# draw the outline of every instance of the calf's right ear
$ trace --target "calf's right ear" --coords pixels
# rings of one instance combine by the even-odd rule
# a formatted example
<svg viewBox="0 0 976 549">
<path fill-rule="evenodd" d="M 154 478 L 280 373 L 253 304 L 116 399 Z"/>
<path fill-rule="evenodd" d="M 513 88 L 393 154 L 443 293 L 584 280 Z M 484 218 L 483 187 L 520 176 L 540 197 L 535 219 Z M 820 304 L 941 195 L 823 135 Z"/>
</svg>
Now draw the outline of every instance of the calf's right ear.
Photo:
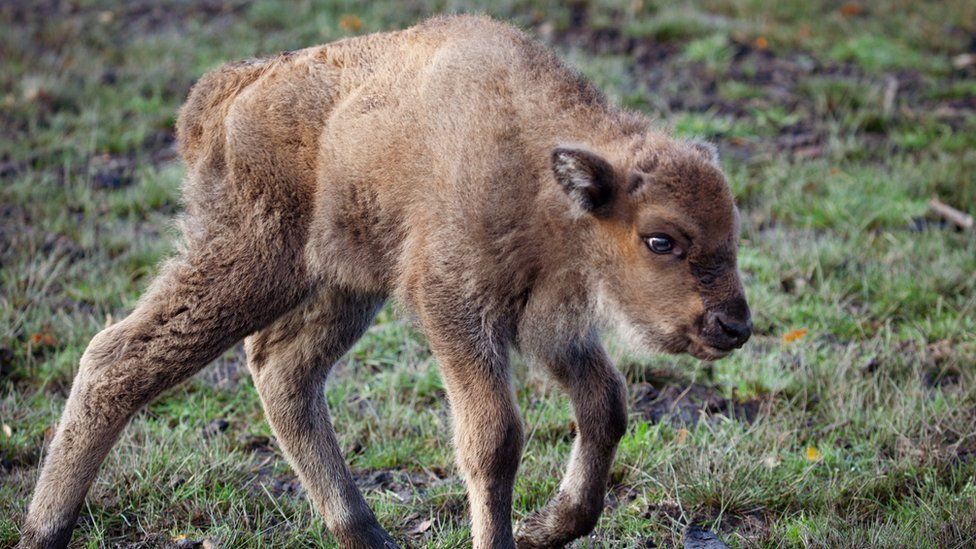
<svg viewBox="0 0 976 549">
<path fill-rule="evenodd" d="M 610 203 L 613 197 L 614 181 L 614 172 L 610 164 L 597 154 L 581 148 L 557 147 L 552 151 L 551 158 L 552 169 L 556 180 L 567 194 L 586 212 L 596 213 Z"/>
</svg>

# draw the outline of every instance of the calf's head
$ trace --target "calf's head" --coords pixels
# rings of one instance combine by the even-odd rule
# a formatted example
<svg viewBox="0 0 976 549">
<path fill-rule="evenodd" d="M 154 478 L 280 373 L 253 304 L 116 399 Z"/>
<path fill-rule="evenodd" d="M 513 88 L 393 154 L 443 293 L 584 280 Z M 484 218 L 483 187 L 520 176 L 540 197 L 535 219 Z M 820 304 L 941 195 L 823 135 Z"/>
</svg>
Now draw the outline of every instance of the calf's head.
<svg viewBox="0 0 976 549">
<path fill-rule="evenodd" d="M 721 170 L 714 147 L 707 143 L 669 141 L 646 147 L 632 147 L 626 152 L 602 154 L 584 147 L 563 146 L 553 149 L 551 159 L 555 180 L 569 196 L 585 230 L 585 242 L 577 243 L 589 268 L 604 312 L 648 348 L 674 353 L 686 352 L 703 360 L 719 359 L 744 344 L 751 335 L 752 322 L 737 268 L 739 222 L 731 191 Z"/>
</svg>

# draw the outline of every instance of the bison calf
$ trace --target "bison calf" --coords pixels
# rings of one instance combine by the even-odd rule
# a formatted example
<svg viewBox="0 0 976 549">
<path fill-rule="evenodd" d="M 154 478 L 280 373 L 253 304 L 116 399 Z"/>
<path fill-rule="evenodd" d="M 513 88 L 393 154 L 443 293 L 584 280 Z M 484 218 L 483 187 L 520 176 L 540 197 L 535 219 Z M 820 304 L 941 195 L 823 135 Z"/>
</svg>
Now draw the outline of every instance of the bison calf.
<svg viewBox="0 0 976 549">
<path fill-rule="evenodd" d="M 391 297 L 412 313 L 428 339 L 443 375 L 452 411 L 459 466 L 468 485 L 474 547 L 559 547 L 592 530 L 601 512 L 611 463 L 626 426 L 625 385 L 601 346 L 597 333 L 612 325 L 650 349 L 716 360 L 744 344 L 752 328 L 736 265 L 738 215 L 712 146 L 677 140 L 652 129 L 646 117 L 612 107 L 596 89 L 542 46 L 511 27 L 482 17 L 442 17 L 404 31 L 369 35 L 260 60 L 230 64 L 204 76 L 191 92 L 177 123 L 180 150 L 187 167 L 185 249 L 168 262 L 131 315 L 95 336 L 86 351 L 40 475 L 21 541 L 23 547 L 65 547 L 86 493 L 109 449 L 133 414 L 162 391 L 184 380 L 244 337 L 249 367 L 275 434 L 319 512 L 343 547 L 395 546 L 358 491 L 345 464 L 329 416 L 323 389 L 330 368 L 365 331 L 384 302 Z M 549 371 L 570 396 L 578 430 L 565 477 L 550 504 L 530 516 L 515 536 L 511 524 L 512 491 L 525 435 L 510 384 L 509 349 L 514 349 Z"/>
</svg>

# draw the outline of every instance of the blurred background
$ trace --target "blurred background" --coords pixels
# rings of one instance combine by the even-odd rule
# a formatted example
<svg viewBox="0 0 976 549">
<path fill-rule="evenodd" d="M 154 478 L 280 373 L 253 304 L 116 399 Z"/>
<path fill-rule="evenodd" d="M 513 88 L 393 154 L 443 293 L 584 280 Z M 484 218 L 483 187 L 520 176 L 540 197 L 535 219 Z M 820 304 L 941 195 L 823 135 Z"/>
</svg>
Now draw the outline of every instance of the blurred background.
<svg viewBox="0 0 976 549">
<path fill-rule="evenodd" d="M 732 546 L 972 546 L 976 541 L 976 241 L 965 217 L 976 213 L 976 2 L 894 0 L 761 2 L 756 0 L 398 1 L 5 1 L 0 12 L 0 547 L 15 543 L 42 455 L 88 340 L 103 326 L 125 316 L 180 237 L 174 227 L 183 168 L 175 156 L 173 126 L 177 110 L 195 79 L 224 62 L 310 46 L 352 35 L 403 28 L 438 12 L 485 12 L 518 25 L 557 51 L 621 105 L 648 113 L 677 135 L 706 137 L 717 144 L 743 214 L 741 263 L 757 334 L 741 352 L 709 366 L 687 358 L 635 356 L 613 343 L 613 353 L 631 383 L 631 422 L 614 467 L 604 517 L 580 547 L 669 547 L 712 535 Z M 82 511 L 75 546 L 331 546 L 335 543 L 313 511 L 270 433 L 238 348 L 140 413 L 110 456 Z M 347 458 L 381 521 L 404 545 L 462 547 L 470 535 L 463 484 L 453 463 L 446 404 L 439 375 L 425 343 L 410 325 L 388 310 L 335 372 L 327 394 Z M 566 398 L 538 372 L 519 364 L 518 393 L 529 436 L 516 493 L 516 519 L 545 503 L 557 486 L 574 430 Z"/>
</svg>

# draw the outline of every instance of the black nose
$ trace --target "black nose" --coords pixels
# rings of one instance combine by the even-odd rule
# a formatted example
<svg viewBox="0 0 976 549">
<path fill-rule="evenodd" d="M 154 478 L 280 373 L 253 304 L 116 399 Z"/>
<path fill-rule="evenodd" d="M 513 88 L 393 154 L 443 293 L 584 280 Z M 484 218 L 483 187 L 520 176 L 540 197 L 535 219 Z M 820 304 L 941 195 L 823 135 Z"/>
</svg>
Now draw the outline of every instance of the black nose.
<svg viewBox="0 0 976 549">
<path fill-rule="evenodd" d="M 721 330 L 721 337 L 723 345 L 715 345 L 723 349 L 740 348 L 750 338 L 752 331 L 752 320 L 747 316 L 744 320 L 738 319 L 724 312 L 714 312 L 712 315 L 715 322 Z"/>
</svg>

